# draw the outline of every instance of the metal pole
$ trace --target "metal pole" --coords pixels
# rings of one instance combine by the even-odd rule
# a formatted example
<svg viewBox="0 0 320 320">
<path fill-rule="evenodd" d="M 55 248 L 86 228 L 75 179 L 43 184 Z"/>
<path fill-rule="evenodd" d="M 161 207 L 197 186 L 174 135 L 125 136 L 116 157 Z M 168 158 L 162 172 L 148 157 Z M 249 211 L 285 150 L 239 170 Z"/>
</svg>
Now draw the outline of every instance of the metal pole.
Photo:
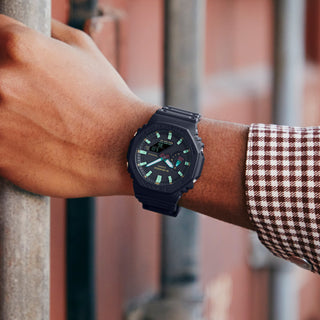
<svg viewBox="0 0 320 320">
<path fill-rule="evenodd" d="M 304 42 L 305 20 L 305 0 L 274 0 L 275 25 L 274 42 L 274 67 L 273 90 L 273 122 L 277 124 L 288 125 L 301 125 L 302 121 L 302 104 L 304 76 Z"/>
<path fill-rule="evenodd" d="M 201 87 L 203 64 L 203 52 L 205 9 L 205 0 L 165 0 L 165 7 L 165 104 L 181 107 L 193 111 L 199 111 L 200 107 Z M 163 217 L 162 278 L 162 293 L 164 298 L 174 297 L 178 298 L 199 296 L 198 286 L 199 282 L 199 218 L 197 214 L 183 208 L 177 219 Z"/>
<path fill-rule="evenodd" d="M 302 124 L 302 108 L 304 76 L 304 65 L 305 61 L 304 56 L 305 10 L 305 0 L 274 0 L 275 23 L 274 34 L 274 67 L 273 90 L 273 121 L 275 124 L 297 126 Z M 294 275 L 293 268 L 283 261 L 282 263 L 271 267 L 270 284 L 270 310 L 269 319 L 276 320 L 291 320 L 298 319 L 299 312 L 298 307 L 298 290 Z"/>
<path fill-rule="evenodd" d="M 69 199 L 67 201 L 67 228 L 66 232 L 67 236 L 67 316 L 68 320 L 92 320 L 96 318 L 95 289 L 95 198 L 90 198 Z M 94 16 L 97 12 L 97 0 L 70 0 L 69 25 L 75 28 L 82 29 L 86 21 Z"/>
<path fill-rule="evenodd" d="M 23 319 L 42 320 L 49 319 L 49 254 L 50 218 L 49 199 L 23 191 L 1 178 L 0 183 L 0 242 L 1 246 L 0 263 L 0 319 Z M 20 20 L 31 27 L 49 35 L 51 23 L 51 5 L 49 0 L 0 0 L 0 12 Z"/>
<path fill-rule="evenodd" d="M 67 320 L 92 320 L 96 318 L 95 303 L 95 236 L 95 198 L 80 198 L 76 199 L 68 199 L 67 202 Z"/>
<path fill-rule="evenodd" d="M 69 24 L 70 25 L 79 29 L 83 29 L 83 27 L 86 21 L 96 15 L 98 10 L 97 7 L 98 0 L 70 0 Z"/>
</svg>

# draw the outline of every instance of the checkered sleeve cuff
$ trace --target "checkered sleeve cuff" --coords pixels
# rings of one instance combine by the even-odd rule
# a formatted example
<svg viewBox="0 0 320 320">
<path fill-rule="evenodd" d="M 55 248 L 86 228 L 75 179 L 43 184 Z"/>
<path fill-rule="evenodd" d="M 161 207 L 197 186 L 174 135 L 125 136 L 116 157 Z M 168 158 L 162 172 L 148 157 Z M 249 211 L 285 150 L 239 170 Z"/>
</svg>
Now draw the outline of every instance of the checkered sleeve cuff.
<svg viewBox="0 0 320 320">
<path fill-rule="evenodd" d="M 246 194 L 248 213 L 262 243 L 274 254 L 285 259 L 293 261 L 293 257 L 306 262 L 312 271 L 320 273 L 320 127 L 309 127 L 305 128 L 258 124 L 250 125 L 248 140 L 246 167 Z"/>
</svg>

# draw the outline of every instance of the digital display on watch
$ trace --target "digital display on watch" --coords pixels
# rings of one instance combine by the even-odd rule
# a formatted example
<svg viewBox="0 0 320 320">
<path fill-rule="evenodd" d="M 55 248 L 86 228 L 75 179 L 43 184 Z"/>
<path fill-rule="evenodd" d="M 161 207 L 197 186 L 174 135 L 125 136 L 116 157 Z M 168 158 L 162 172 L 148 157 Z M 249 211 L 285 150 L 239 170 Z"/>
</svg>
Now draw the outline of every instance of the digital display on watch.
<svg viewBox="0 0 320 320">
<path fill-rule="evenodd" d="M 150 147 L 150 151 L 152 152 L 159 153 L 163 151 L 172 145 L 173 144 L 168 144 L 160 141 L 158 142 L 152 146 Z"/>
</svg>

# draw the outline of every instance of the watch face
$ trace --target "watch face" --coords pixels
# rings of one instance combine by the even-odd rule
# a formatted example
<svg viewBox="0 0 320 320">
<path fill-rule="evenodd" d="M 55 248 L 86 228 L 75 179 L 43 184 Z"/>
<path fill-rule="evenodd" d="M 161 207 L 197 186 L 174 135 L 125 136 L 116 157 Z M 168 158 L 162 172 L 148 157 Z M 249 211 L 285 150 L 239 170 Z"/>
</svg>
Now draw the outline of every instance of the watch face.
<svg viewBox="0 0 320 320">
<path fill-rule="evenodd" d="M 155 186 L 169 186 L 175 184 L 185 178 L 185 177 L 191 169 L 192 163 L 192 151 L 189 139 L 178 130 L 173 129 L 162 129 L 161 128 L 150 132 L 140 139 L 135 149 L 135 162 L 138 172 L 145 181 Z"/>
</svg>

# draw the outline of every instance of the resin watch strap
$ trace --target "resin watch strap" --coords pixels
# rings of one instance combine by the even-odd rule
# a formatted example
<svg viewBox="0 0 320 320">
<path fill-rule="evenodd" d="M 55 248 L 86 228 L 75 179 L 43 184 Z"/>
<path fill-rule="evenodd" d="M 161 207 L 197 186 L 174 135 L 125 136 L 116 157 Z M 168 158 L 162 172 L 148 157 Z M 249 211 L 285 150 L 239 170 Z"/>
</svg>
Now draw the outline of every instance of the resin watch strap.
<svg viewBox="0 0 320 320">
<path fill-rule="evenodd" d="M 134 190 L 136 198 L 143 204 L 143 208 L 148 210 L 153 211 L 170 216 L 176 217 L 179 211 L 180 207 L 178 206 L 178 202 L 181 197 L 182 193 L 178 192 L 173 194 L 168 194 L 164 193 L 154 190 L 147 189 L 140 186 L 134 181 Z"/>
<path fill-rule="evenodd" d="M 166 116 L 173 117 L 176 119 L 178 119 L 190 122 L 195 124 L 200 120 L 201 116 L 200 114 L 184 110 L 169 106 L 165 106 L 158 110 L 157 110 L 154 116 Z"/>
</svg>

